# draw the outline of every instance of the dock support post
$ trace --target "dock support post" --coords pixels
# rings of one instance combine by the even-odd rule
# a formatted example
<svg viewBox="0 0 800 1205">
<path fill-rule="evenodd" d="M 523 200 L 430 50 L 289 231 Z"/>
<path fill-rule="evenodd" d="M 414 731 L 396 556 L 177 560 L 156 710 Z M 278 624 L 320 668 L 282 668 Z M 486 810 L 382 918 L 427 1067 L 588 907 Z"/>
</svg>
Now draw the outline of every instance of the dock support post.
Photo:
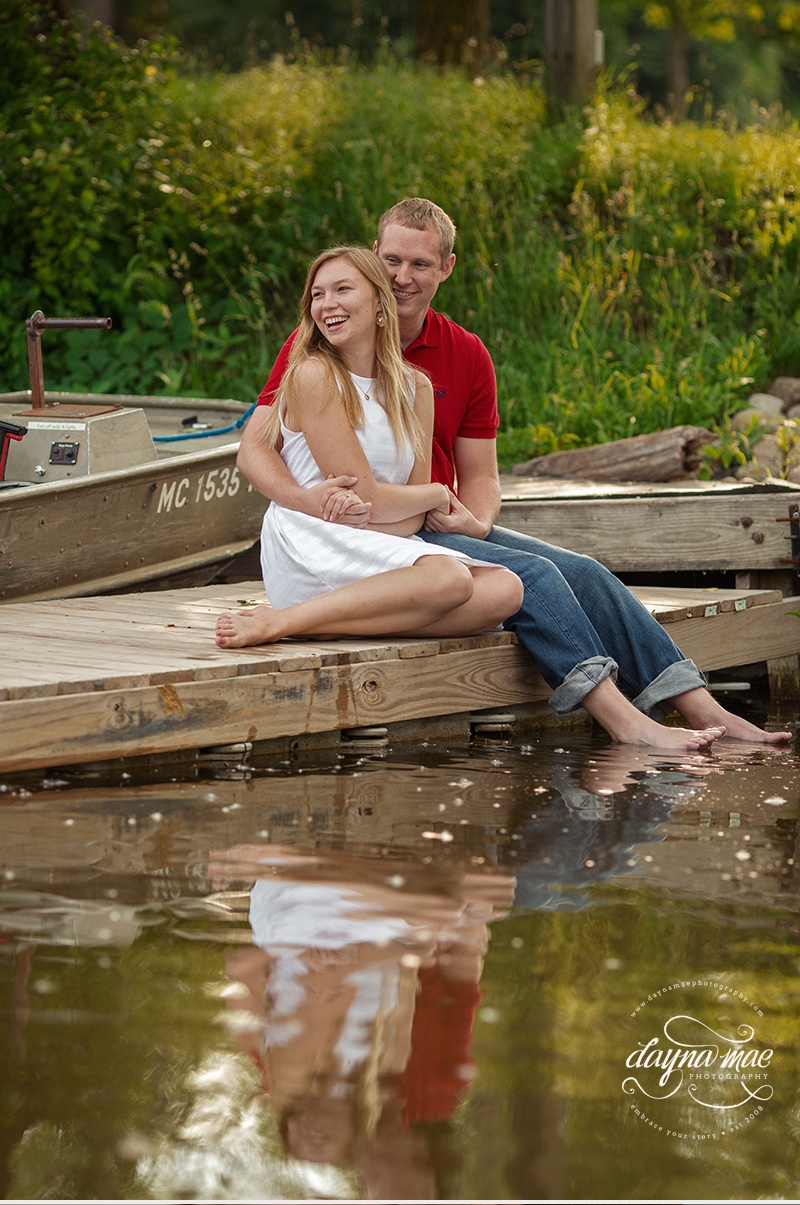
<svg viewBox="0 0 800 1205">
<path fill-rule="evenodd" d="M 768 675 L 770 694 L 773 698 L 800 698 L 800 656 L 796 654 L 790 656 L 772 659 L 767 662 Z"/>
<path fill-rule="evenodd" d="M 736 572 L 736 587 L 744 589 L 779 589 L 786 600 L 788 606 L 800 611 L 800 597 L 795 597 L 798 581 L 797 569 L 782 569 L 784 570 Z M 788 656 L 767 660 L 767 666 L 770 695 L 775 698 L 800 698 L 800 655 L 793 654 Z M 800 617 L 795 621 L 800 625 Z"/>
</svg>

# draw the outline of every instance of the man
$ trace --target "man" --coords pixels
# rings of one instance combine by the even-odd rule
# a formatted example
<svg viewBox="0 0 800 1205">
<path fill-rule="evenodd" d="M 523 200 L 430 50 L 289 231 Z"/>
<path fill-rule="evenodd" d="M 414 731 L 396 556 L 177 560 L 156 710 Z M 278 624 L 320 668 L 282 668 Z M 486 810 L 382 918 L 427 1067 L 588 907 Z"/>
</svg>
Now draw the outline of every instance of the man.
<svg viewBox="0 0 800 1205">
<path fill-rule="evenodd" d="M 494 368 L 488 351 L 476 336 L 430 308 L 437 290 L 455 268 L 455 226 L 442 208 L 423 198 L 407 198 L 381 216 L 374 248 L 392 280 L 404 357 L 429 375 L 436 395 L 432 479 L 446 484 L 451 492 L 450 510 L 428 512 L 421 538 L 459 550 L 477 559 L 505 565 L 522 579 L 526 592 L 521 610 L 506 623 L 533 656 L 552 691 L 551 706 L 562 714 L 583 706 L 616 741 L 677 749 L 703 749 L 722 734 L 769 743 L 791 738 L 789 733 L 767 733 L 721 707 L 705 688 L 705 678 L 625 586 L 595 560 L 495 526 L 501 499 L 495 447 L 498 416 Z M 238 466 L 254 487 L 281 506 L 356 526 L 369 523 L 369 507 L 357 496 L 357 478 L 342 476 L 306 490 L 298 486 L 263 436 L 267 404 L 272 403 L 290 355 L 291 336 L 281 351 L 241 441 Z M 649 713 L 663 716 L 677 708 L 695 731 L 662 727 Z"/>
<path fill-rule="evenodd" d="M 488 351 L 477 337 L 430 309 L 430 303 L 440 284 L 450 276 L 454 266 L 455 227 L 449 217 L 433 203 L 414 198 L 387 212 L 380 221 L 379 240 L 383 234 L 380 255 L 392 278 L 404 357 L 432 378 L 436 395 L 432 479 L 459 488 L 451 514 L 432 513 L 426 525 L 431 530 L 453 532 L 481 539 L 486 538 L 501 507 L 495 448 L 498 414 L 494 368 Z M 247 426 L 240 447 L 238 466 L 256 488 L 280 504 L 311 514 L 319 514 L 318 497 L 298 488 L 275 455 L 265 469 L 264 445 L 260 435 L 267 412 L 257 409 Z M 280 352 L 268 380 L 259 397 L 259 404 L 271 403 L 285 371 L 293 340 L 291 336 Z M 358 499 L 351 504 L 349 521 L 356 526 L 366 523 L 368 517 Z M 415 223 L 414 227 L 392 219 L 396 209 Z"/>
</svg>

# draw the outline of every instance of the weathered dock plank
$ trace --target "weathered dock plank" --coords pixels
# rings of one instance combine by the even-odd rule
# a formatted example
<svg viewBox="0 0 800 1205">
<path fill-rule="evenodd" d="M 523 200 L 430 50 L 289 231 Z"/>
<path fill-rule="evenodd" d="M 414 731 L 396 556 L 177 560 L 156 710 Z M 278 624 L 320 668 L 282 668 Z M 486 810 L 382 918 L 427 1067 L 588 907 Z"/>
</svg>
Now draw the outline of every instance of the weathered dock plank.
<svg viewBox="0 0 800 1205">
<path fill-rule="evenodd" d="M 779 589 L 768 589 L 750 592 L 733 589 L 712 588 L 706 589 L 691 589 L 676 587 L 636 587 L 634 592 L 661 623 L 674 622 L 678 620 L 712 616 L 726 612 L 745 610 L 750 607 L 766 605 L 780 601 L 782 596 Z"/>
<path fill-rule="evenodd" d="M 774 659 L 791 656 L 800 652 L 800 620 L 786 614 L 796 605 L 796 600 L 784 599 L 763 606 L 749 607 L 740 611 L 726 611 L 709 618 L 698 615 L 669 623 L 669 633 L 687 657 L 695 661 L 704 672 L 755 662 L 770 662 Z"/>
<path fill-rule="evenodd" d="M 184 681 L 158 686 L 117 686 L 111 689 L 0 701 L 0 769 L 58 765 L 113 757 L 148 755 L 180 749 L 374 725 L 546 698 L 549 691 L 518 645 L 503 644 L 430 656 L 319 667 L 313 670 L 267 672 L 218 680 Z"/>
<path fill-rule="evenodd" d="M 533 663 L 511 632 L 491 632 L 474 638 L 297 641 L 241 650 L 218 650 L 212 636 L 217 613 L 264 598 L 260 582 L 220 586 L 101 598 L 70 599 L 36 604 L 8 604 L 0 608 L 0 770 L 25 769 L 194 749 L 206 746 L 379 725 L 544 700 L 550 693 Z M 635 590 L 684 651 L 705 670 L 790 657 L 800 652 L 800 621 L 788 614 L 798 601 L 781 598 L 779 590 L 675 590 L 660 588 Z"/>
<path fill-rule="evenodd" d="M 503 482 L 503 500 L 499 521 L 501 525 L 551 543 L 595 557 L 615 572 L 729 571 L 785 570 L 785 559 L 791 557 L 789 510 L 800 505 L 800 490 L 780 481 L 760 486 L 696 482 L 653 486 L 639 485 L 604 486 L 597 483 L 505 478 Z"/>
</svg>

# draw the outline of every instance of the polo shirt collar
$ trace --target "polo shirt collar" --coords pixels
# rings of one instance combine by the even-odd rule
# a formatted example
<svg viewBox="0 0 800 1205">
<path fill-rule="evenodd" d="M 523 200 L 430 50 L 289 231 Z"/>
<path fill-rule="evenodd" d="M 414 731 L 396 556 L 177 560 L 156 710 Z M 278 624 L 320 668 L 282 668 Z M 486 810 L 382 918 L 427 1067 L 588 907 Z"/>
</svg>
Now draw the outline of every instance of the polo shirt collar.
<svg viewBox="0 0 800 1205">
<path fill-rule="evenodd" d="M 436 319 L 439 316 L 429 307 L 425 317 L 421 331 L 415 338 L 405 349 L 406 353 L 414 349 L 425 347 L 435 347 L 439 346 L 439 331 Z"/>
</svg>

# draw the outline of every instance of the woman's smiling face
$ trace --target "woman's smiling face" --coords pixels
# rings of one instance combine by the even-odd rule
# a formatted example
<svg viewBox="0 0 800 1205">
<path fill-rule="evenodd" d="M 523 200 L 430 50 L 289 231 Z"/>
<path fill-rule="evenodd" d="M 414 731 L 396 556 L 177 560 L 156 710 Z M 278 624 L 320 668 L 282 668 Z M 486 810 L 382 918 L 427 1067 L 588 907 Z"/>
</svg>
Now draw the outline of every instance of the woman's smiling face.
<svg viewBox="0 0 800 1205">
<path fill-rule="evenodd" d="M 330 343 L 343 351 L 365 347 L 368 339 L 373 346 L 376 336 L 376 320 L 380 307 L 376 289 L 369 280 L 343 256 L 328 261 L 320 267 L 313 280 L 310 297 L 310 309 L 311 317 L 322 334 Z"/>
</svg>

